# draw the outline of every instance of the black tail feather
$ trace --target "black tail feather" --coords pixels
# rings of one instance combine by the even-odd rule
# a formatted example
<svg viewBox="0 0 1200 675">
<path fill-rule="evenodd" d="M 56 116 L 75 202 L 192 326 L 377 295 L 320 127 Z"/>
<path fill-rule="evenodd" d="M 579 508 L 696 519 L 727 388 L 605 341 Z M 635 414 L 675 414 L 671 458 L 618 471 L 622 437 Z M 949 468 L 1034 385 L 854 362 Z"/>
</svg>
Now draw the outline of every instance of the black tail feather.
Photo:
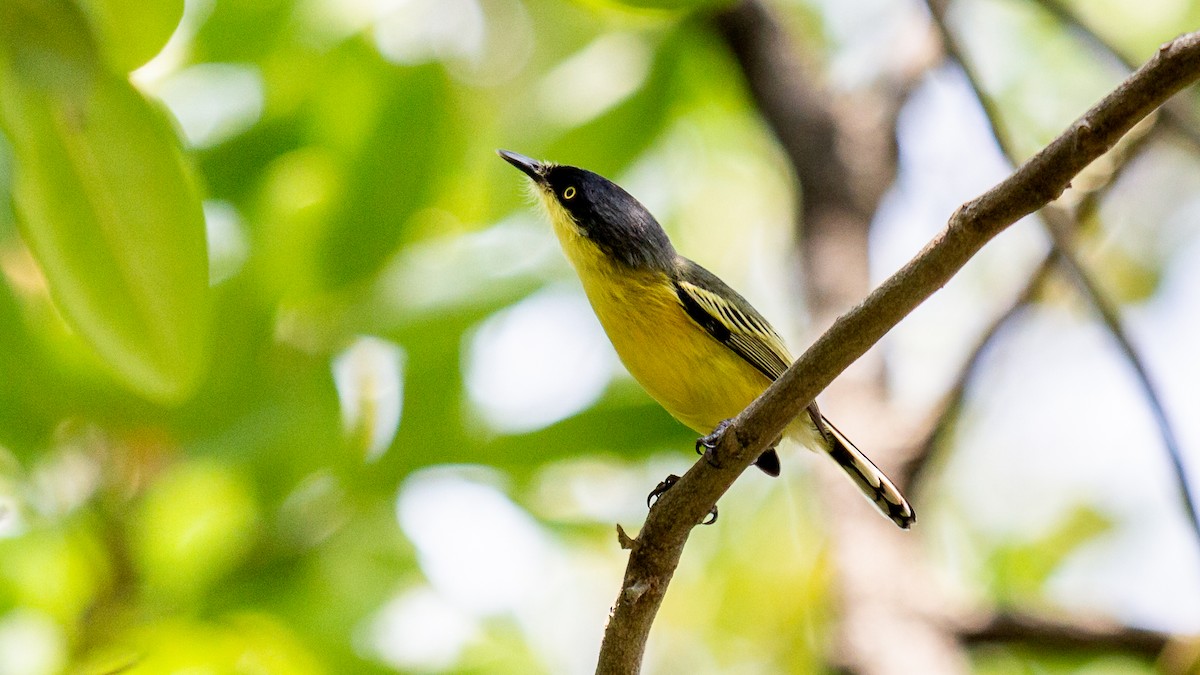
<svg viewBox="0 0 1200 675">
<path fill-rule="evenodd" d="M 910 504 L 887 476 L 843 435 L 826 420 L 822 419 L 828 432 L 827 439 L 831 442 L 827 450 L 830 456 L 878 509 L 883 514 L 903 529 L 908 529 L 916 520 L 916 515 Z"/>
<path fill-rule="evenodd" d="M 759 456 L 755 462 L 755 465 L 766 474 L 772 477 L 777 477 L 780 475 L 781 467 L 779 458 L 777 452 L 773 449 L 768 449 Z"/>
</svg>

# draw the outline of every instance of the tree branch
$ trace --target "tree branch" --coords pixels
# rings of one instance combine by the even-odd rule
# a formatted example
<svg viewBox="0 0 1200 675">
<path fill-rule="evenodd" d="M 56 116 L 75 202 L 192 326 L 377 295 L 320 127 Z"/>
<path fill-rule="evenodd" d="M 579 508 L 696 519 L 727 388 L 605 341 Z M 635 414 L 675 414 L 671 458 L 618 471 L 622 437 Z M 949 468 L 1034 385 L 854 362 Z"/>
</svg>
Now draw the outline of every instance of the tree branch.
<svg viewBox="0 0 1200 675">
<path fill-rule="evenodd" d="M 909 51 L 906 61 L 889 61 L 885 72 L 869 85 L 835 92 L 804 64 L 803 45 L 791 36 L 763 0 L 747 0 L 716 16 L 715 25 L 740 66 L 755 105 L 791 161 L 801 197 L 796 220 L 796 243 L 802 259 L 800 270 L 811 327 L 817 335 L 870 290 L 869 232 L 881 199 L 897 178 L 896 120 L 909 93 L 939 55 L 932 30 L 927 35 L 928 50 Z M 948 674 L 968 671 L 969 657 L 942 616 L 946 604 L 927 601 L 939 596 L 936 580 L 914 538 L 906 537 L 866 508 L 837 471 L 818 472 L 835 573 L 831 581 L 832 596 L 840 606 L 834 640 L 826 658 L 845 672 L 861 675 L 887 675 L 901 662 L 909 671 Z M 854 418 L 880 421 L 897 417 L 897 410 L 888 404 L 882 354 L 861 361 L 825 394 L 827 403 L 850 409 L 837 415 L 842 425 L 855 426 Z M 890 464 L 905 463 L 892 439 L 854 434 Z M 905 419 L 896 419 L 867 427 L 896 430 L 908 426 Z M 896 585 L 891 570 L 906 570 L 902 592 Z M 831 176 L 837 176 L 837 189 L 827 189 Z"/>
<path fill-rule="evenodd" d="M 1107 150 L 1134 125 L 1178 91 L 1200 77 L 1200 33 L 1191 33 L 1163 45 L 1154 57 L 1002 183 L 956 210 L 945 229 L 916 256 L 863 301 L 839 319 L 774 383 L 734 420 L 716 448 L 722 464 L 719 468 L 699 460 L 653 507 L 631 550 L 625 576 L 606 629 L 597 668 L 598 673 L 638 673 L 649 631 L 690 533 L 733 482 L 806 406 L 840 373 L 929 296 L 946 283 L 984 245 L 1011 224 L 1058 197 L 1077 173 Z"/>
<path fill-rule="evenodd" d="M 1111 43 L 1102 37 L 1090 27 L 1062 0 L 1037 0 L 1037 4 L 1059 21 L 1080 35 L 1096 49 L 1115 61 L 1127 72 L 1137 67 L 1137 63 L 1122 53 Z M 1183 100 L 1166 104 L 1163 109 L 1164 117 L 1169 125 L 1194 151 L 1200 151 L 1200 131 L 1188 106 Z"/>
<path fill-rule="evenodd" d="M 937 442 L 948 429 L 956 418 L 969 384 L 973 378 L 983 355 L 999 332 L 1030 303 L 1049 277 L 1058 259 L 1057 251 L 1052 250 L 1040 263 L 1023 288 L 1013 299 L 1007 308 L 993 319 L 991 323 L 983 330 L 954 378 L 954 384 L 931 415 L 928 430 L 915 445 L 917 449 L 897 477 L 906 486 L 911 494 L 919 493 Z"/>
<path fill-rule="evenodd" d="M 1025 614 L 1002 613 L 988 616 L 982 623 L 964 629 L 959 633 L 965 643 L 972 646 L 1001 643 L 1019 643 L 1033 647 L 1058 651 L 1103 650 L 1119 651 L 1149 658 L 1157 657 L 1169 641 L 1169 636 L 1161 632 L 1118 625 L 1102 621 L 1065 623 Z"/>
<path fill-rule="evenodd" d="M 1078 257 L 1073 234 L 1076 229 L 1075 219 L 1063 209 L 1051 207 L 1043 212 L 1045 227 L 1059 255 L 1060 262 L 1076 282 L 1076 286 L 1095 309 L 1132 369 L 1154 417 L 1167 454 L 1188 520 L 1196 540 L 1200 544 L 1200 517 L 1197 513 L 1194 491 L 1188 479 L 1179 443 L 1161 400 L 1145 366 L 1122 325 L 1117 306 L 1107 298 Z M 994 138 L 1011 162 L 1016 163 L 1015 153 L 1002 129 L 999 114 L 989 96 L 982 88 L 971 66 L 966 60 L 945 19 L 945 0 L 930 0 L 928 4 L 942 38 L 947 53 L 960 64 L 984 112 Z M 1054 5 L 1054 0 L 1044 0 L 1043 4 Z"/>
<path fill-rule="evenodd" d="M 911 53 L 905 61 L 888 61 L 887 70 L 870 85 L 842 91 L 823 84 L 813 69 L 804 67 L 804 48 L 786 30 L 763 0 L 746 0 L 715 17 L 716 27 L 737 60 L 760 115 L 790 159 L 800 194 L 796 228 L 806 306 L 815 336 L 870 290 L 869 233 L 879 204 L 896 177 L 896 119 L 910 91 L 936 61 L 936 40 L 929 30 L 928 48 Z M 817 474 L 827 507 L 824 511 L 835 571 L 831 592 L 840 606 L 834 640 L 826 656 L 837 667 L 859 675 L 888 675 L 901 660 L 909 670 L 950 675 L 968 670 L 967 654 L 941 617 L 944 606 L 931 608 L 925 599 L 938 597 L 936 580 L 913 538 L 905 537 L 873 513 L 833 470 Z M 825 394 L 836 408 L 840 398 L 852 399 L 852 417 L 838 414 L 841 424 L 855 426 L 854 418 L 877 420 L 854 434 L 892 464 L 906 464 L 891 439 L 906 421 L 879 422 L 897 415 L 888 403 L 882 353 L 861 361 Z M 894 584 L 893 569 L 905 569 L 904 593 Z M 884 428 L 894 431 L 886 439 L 859 433 Z"/>
<path fill-rule="evenodd" d="M 1194 490 L 1188 478 L 1183 459 L 1183 452 L 1156 388 L 1143 361 L 1137 352 L 1123 326 L 1117 306 L 1103 292 L 1092 276 L 1074 254 L 1073 227 L 1067 215 L 1060 211 L 1048 211 L 1046 215 L 1047 230 L 1051 233 L 1057 251 L 1073 253 L 1060 256 L 1064 268 L 1069 271 L 1084 294 L 1100 316 L 1102 321 L 1132 369 L 1154 418 L 1171 466 L 1181 500 L 1196 540 L 1200 544 L 1200 517 L 1197 512 Z"/>
<path fill-rule="evenodd" d="M 808 307 L 817 314 L 815 325 L 825 328 L 837 315 L 820 316 L 825 308 L 843 309 L 860 299 L 870 287 L 866 255 L 869 227 L 880 200 L 894 180 L 897 150 L 894 135 L 895 119 L 908 92 L 931 63 L 925 56 L 894 69 L 881 85 L 839 106 L 840 97 L 835 97 L 812 76 L 796 53 L 795 43 L 760 0 L 745 0 L 716 15 L 713 23 L 739 65 L 755 105 L 789 159 L 802 195 L 796 228 L 800 242 Z"/>
</svg>

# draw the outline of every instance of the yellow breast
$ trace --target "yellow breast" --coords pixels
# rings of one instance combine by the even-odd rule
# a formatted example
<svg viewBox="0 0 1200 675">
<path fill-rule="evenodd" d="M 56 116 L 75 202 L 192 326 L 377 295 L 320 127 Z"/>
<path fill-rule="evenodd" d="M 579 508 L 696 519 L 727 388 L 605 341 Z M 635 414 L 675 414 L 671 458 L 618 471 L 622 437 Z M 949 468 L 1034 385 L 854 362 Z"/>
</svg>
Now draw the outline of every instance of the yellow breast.
<svg viewBox="0 0 1200 675">
<path fill-rule="evenodd" d="M 769 385 L 769 380 L 743 359 L 713 338 L 686 315 L 667 276 L 658 271 L 636 271 L 612 262 L 568 221 L 564 221 L 551 213 L 555 229 L 566 254 L 579 276 L 593 309 L 625 367 L 647 392 L 675 418 L 699 433 L 708 433 L 721 421 L 735 416 Z"/>
</svg>

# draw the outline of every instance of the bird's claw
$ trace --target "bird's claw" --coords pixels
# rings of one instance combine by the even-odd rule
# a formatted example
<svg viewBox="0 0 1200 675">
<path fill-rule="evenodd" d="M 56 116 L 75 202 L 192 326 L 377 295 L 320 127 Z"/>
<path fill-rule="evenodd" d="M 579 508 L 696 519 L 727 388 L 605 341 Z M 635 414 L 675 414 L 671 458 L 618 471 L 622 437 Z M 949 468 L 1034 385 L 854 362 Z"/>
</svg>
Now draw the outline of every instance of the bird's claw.
<svg viewBox="0 0 1200 675">
<path fill-rule="evenodd" d="M 657 502 L 658 498 L 680 480 L 680 477 L 674 474 L 670 474 L 659 483 L 647 496 L 647 508 L 650 508 Z"/>
<path fill-rule="evenodd" d="M 722 467 L 716 456 L 716 450 L 722 437 L 730 424 L 730 420 L 727 419 L 720 422 L 714 430 L 710 433 L 697 439 L 695 445 L 696 453 L 703 455 L 707 463 L 712 467 L 718 469 Z"/>
<path fill-rule="evenodd" d="M 670 474 L 659 483 L 647 496 L 647 507 L 651 508 L 663 494 L 677 483 L 680 479 L 678 475 Z M 716 505 L 714 505 L 704 520 L 699 524 L 704 525 L 710 525 L 716 522 L 718 515 L 718 510 Z"/>
</svg>

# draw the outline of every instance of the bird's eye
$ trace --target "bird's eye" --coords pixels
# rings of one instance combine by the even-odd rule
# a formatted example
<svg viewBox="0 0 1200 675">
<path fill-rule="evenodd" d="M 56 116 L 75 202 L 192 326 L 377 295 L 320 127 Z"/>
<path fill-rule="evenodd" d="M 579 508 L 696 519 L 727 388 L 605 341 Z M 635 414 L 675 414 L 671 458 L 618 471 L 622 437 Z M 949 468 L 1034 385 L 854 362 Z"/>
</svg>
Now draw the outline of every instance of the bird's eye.
<svg viewBox="0 0 1200 675">
<path fill-rule="evenodd" d="M 568 200 L 574 198 L 577 192 L 575 186 L 568 186 L 563 192 L 563 198 Z"/>
</svg>

